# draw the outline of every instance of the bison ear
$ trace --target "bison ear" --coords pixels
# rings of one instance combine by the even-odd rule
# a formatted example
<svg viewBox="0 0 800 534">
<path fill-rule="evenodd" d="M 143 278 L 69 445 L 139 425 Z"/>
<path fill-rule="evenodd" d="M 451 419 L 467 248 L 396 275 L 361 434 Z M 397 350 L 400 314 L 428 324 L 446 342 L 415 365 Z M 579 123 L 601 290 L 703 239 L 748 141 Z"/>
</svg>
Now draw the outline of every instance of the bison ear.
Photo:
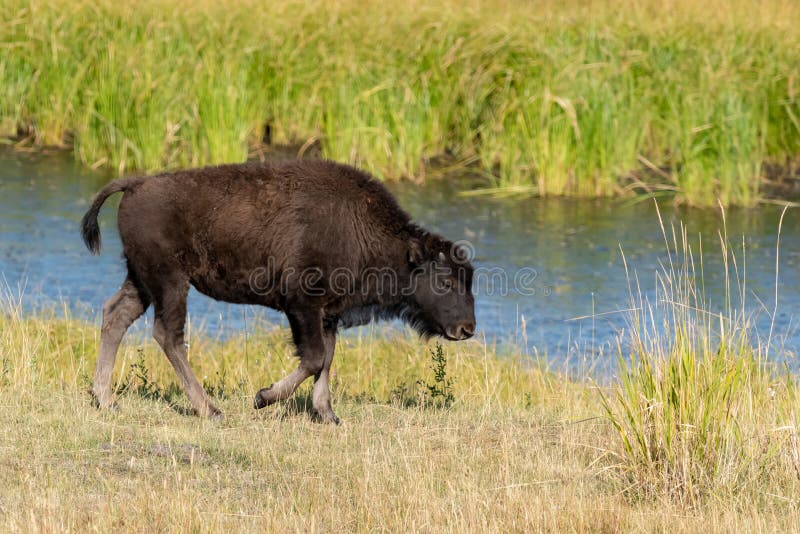
<svg viewBox="0 0 800 534">
<path fill-rule="evenodd" d="M 422 242 L 417 239 L 413 238 L 409 240 L 408 259 L 409 263 L 413 266 L 417 266 L 422 264 L 424 260 L 424 251 Z"/>
</svg>

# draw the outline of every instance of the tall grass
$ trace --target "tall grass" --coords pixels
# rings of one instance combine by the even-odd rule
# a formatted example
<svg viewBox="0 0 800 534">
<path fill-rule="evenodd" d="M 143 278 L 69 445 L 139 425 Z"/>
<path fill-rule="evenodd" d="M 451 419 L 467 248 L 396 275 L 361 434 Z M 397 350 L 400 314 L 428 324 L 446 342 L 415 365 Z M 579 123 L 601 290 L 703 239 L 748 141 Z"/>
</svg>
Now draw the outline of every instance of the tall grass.
<svg viewBox="0 0 800 534">
<path fill-rule="evenodd" d="M 631 484 L 627 491 L 638 496 L 664 495 L 690 505 L 706 502 L 710 496 L 729 500 L 740 494 L 757 495 L 777 479 L 783 479 L 784 493 L 793 491 L 792 474 L 800 475 L 800 457 L 785 453 L 798 446 L 798 388 L 792 375 L 781 375 L 768 359 L 782 356 L 771 351 L 772 333 L 756 332 L 751 317 L 745 313 L 747 296 L 744 249 L 737 256 L 723 231 L 720 235 L 726 290 L 722 303 L 711 302 L 705 297 L 702 243 L 696 253 L 686 227 L 664 229 L 667 260 L 656 277 L 656 294 L 652 300 L 645 297 L 637 275 L 629 274 L 633 312 L 626 342 L 620 344 L 620 382 L 603 396 L 603 407 L 622 441 L 622 464 Z"/>
<path fill-rule="evenodd" d="M 675 190 L 683 201 L 699 204 L 755 204 L 765 164 L 792 166 L 800 153 L 800 71 L 796 60 L 800 55 L 800 6 L 788 0 L 732 1 L 538 2 L 423 2 L 287 1 L 283 2 L 154 0 L 140 2 L 7 0 L 0 7 L 0 134 L 29 131 L 35 144 L 71 144 L 80 161 L 125 172 L 244 160 L 268 122 L 275 143 L 320 143 L 325 156 L 362 165 L 383 177 L 423 177 L 430 158 L 447 153 L 461 163 L 475 162 L 489 175 L 491 186 L 530 190 L 542 195 L 607 196 L 638 188 Z"/>
</svg>

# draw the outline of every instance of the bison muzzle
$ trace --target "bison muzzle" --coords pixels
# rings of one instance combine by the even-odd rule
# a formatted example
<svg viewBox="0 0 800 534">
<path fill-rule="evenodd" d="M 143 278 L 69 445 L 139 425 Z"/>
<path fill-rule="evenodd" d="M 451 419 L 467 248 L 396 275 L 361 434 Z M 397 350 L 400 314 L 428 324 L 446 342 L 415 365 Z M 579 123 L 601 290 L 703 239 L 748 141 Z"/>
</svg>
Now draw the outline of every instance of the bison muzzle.
<svg viewBox="0 0 800 534">
<path fill-rule="evenodd" d="M 291 374 L 255 394 L 255 408 L 261 408 L 289 397 L 304 380 L 314 375 L 313 404 L 315 418 L 323 422 L 339 422 L 330 405 L 329 376 L 338 329 L 367 323 L 374 319 L 402 319 L 425 337 L 441 336 L 454 341 L 469 338 L 476 331 L 472 290 L 473 269 L 465 249 L 414 224 L 382 185 L 367 174 L 349 166 L 318 160 L 216 166 L 146 177 L 128 177 L 111 182 L 98 192 L 82 222 L 82 237 L 93 254 L 101 251 L 97 215 L 107 196 L 124 191 L 118 210 L 118 227 L 128 272 L 120 290 L 104 304 L 98 360 L 91 393 L 100 408 L 114 405 L 111 380 L 117 349 L 127 329 L 152 304 L 154 308 L 153 335 L 178 375 L 195 411 L 201 416 L 222 417 L 189 367 L 184 340 L 187 299 L 190 284 L 207 296 L 227 302 L 264 305 L 286 314 L 300 363 Z"/>
</svg>

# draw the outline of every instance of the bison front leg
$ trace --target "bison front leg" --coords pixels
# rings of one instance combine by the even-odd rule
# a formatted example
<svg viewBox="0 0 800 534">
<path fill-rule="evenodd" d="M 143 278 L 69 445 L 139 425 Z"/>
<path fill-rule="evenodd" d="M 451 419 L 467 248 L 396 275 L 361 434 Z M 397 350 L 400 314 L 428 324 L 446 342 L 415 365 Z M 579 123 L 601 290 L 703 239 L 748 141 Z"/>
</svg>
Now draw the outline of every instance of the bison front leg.
<svg viewBox="0 0 800 534">
<path fill-rule="evenodd" d="M 315 374 L 315 381 L 312 402 L 316 417 L 320 422 L 327 423 L 334 423 L 338 425 L 341 422 L 332 409 L 329 380 L 330 370 L 334 354 L 336 338 L 335 330 L 335 326 L 332 328 L 325 328 L 323 331 L 323 342 L 325 346 L 325 357 L 322 368 L 319 372 Z"/>
<path fill-rule="evenodd" d="M 255 396 L 254 405 L 257 410 L 290 397 L 299 385 L 310 376 L 316 376 L 312 402 L 317 420 L 327 423 L 340 423 L 331 408 L 329 385 L 329 372 L 335 345 L 335 329 L 323 327 L 322 310 L 315 310 L 311 312 L 287 312 L 291 328 L 294 342 L 297 348 L 300 361 L 297 369 L 281 380 L 266 388 L 261 389 Z"/>
</svg>

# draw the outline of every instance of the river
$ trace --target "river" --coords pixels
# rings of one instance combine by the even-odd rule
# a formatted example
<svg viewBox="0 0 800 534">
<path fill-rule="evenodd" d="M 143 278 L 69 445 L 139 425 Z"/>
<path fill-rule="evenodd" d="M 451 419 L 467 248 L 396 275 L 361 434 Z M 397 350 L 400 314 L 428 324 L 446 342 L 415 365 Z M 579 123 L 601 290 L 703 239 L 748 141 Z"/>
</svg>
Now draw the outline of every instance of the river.
<svg viewBox="0 0 800 534">
<path fill-rule="evenodd" d="M 454 240 L 466 240 L 475 250 L 478 338 L 548 358 L 554 364 L 604 367 L 617 356 L 617 339 L 630 321 L 631 293 L 622 253 L 644 296 L 657 302 L 656 273 L 668 259 L 656 206 L 651 199 L 631 201 L 519 198 L 498 198 L 458 195 L 470 186 L 468 178 L 450 177 L 419 186 L 408 183 L 388 184 L 402 206 L 421 224 Z M 12 299 L 19 299 L 27 309 L 68 307 L 75 316 L 98 321 L 103 301 L 115 292 L 125 274 L 115 223 L 115 201 L 108 201 L 100 216 L 104 247 L 101 257 L 90 256 L 79 236 L 78 223 L 95 191 L 111 178 L 107 173 L 86 169 L 75 163 L 69 153 L 19 153 L 7 148 L 0 151 L 0 282 Z M 776 243 L 781 207 L 766 205 L 756 209 L 730 209 L 725 212 L 728 241 L 736 252 L 736 269 L 728 262 L 733 278 L 746 283 L 744 311 L 764 338 L 772 325 L 774 353 L 790 359 L 800 346 L 795 317 L 800 304 L 800 235 L 797 210 L 789 210 L 784 219 L 781 240 L 777 313 L 771 314 L 775 304 Z M 679 209 L 666 200 L 658 206 L 667 231 L 684 224 L 694 248 L 697 268 L 700 237 L 703 249 L 703 284 L 710 311 L 724 309 L 725 275 L 718 235 L 723 230 L 721 210 Z M 287 324 L 280 314 L 256 308 L 217 303 L 192 290 L 189 301 L 190 326 L 223 338 L 264 323 Z"/>
</svg>

